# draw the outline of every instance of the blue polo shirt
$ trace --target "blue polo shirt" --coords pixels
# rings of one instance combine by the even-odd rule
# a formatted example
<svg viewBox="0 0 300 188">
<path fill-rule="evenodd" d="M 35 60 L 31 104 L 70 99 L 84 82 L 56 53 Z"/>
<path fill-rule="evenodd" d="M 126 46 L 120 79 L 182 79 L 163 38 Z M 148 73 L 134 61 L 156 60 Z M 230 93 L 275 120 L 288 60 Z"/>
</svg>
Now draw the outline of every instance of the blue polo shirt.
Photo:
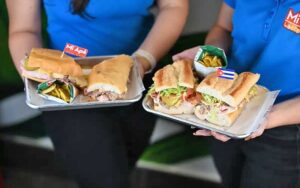
<svg viewBox="0 0 300 188">
<path fill-rule="evenodd" d="M 88 48 L 89 51 L 88 56 L 101 55 L 107 55 L 124 53 L 129 54 L 133 53 L 143 41 L 152 26 L 154 20 L 153 15 L 148 12 L 155 0 L 90 0 L 86 8 L 86 12 L 93 18 L 85 18 L 72 14 L 70 4 L 70 0 L 43 0 L 43 4 L 46 13 L 48 24 L 47 29 L 49 36 L 49 44 L 51 48 L 62 50 L 67 42 L 81 47 Z"/>
<path fill-rule="evenodd" d="M 281 90 L 276 102 L 280 102 L 300 95 L 300 2 L 295 0 L 224 0 L 226 4 L 234 9 L 233 20 L 233 29 L 231 34 L 233 39 L 232 47 L 228 55 L 229 67 L 237 71 L 235 72 L 250 71 L 262 74 L 258 84 L 265 86 L 270 90 Z"/>
</svg>

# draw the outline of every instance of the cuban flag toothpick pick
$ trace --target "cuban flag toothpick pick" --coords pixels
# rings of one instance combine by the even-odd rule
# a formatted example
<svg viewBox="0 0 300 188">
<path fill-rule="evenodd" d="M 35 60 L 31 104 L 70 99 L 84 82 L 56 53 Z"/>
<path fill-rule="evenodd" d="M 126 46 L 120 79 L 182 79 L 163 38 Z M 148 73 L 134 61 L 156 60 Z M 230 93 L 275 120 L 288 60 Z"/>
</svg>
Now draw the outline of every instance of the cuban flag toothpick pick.
<svg viewBox="0 0 300 188">
<path fill-rule="evenodd" d="M 235 76 L 235 71 L 231 69 L 229 69 L 219 68 L 217 71 L 218 78 L 219 77 L 221 78 L 233 80 Z"/>
</svg>

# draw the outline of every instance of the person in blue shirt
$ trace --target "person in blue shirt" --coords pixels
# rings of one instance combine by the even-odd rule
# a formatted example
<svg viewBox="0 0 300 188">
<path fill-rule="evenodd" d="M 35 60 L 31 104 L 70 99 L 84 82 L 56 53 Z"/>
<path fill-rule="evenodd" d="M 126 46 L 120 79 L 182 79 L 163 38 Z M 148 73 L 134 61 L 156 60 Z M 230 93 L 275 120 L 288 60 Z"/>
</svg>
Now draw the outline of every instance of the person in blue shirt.
<svg viewBox="0 0 300 188">
<path fill-rule="evenodd" d="M 195 131 L 195 135 L 200 136 L 212 136 L 216 138 L 212 142 L 212 152 L 216 166 L 220 173 L 225 188 L 264 188 L 268 187 L 277 188 L 293 188 L 300 187 L 300 83 L 299 79 L 300 73 L 300 2 L 291 0 L 265 0 L 267 1 L 255 0 L 250 1 L 244 0 L 224 0 L 216 23 L 210 31 L 206 39 L 206 44 L 217 46 L 224 49 L 227 53 L 229 64 L 229 68 L 233 69 L 237 72 L 248 71 L 259 73 L 261 77 L 258 84 L 266 87 L 270 90 L 281 90 L 275 104 L 260 127 L 247 138 L 244 140 L 234 140 L 224 135 L 212 131 L 202 130 Z M 199 47 L 194 47 L 173 56 L 174 60 L 182 58 L 189 58 L 193 59 Z"/>
<path fill-rule="evenodd" d="M 28 54 L 33 47 L 42 47 L 41 26 L 41 8 L 45 9 L 47 20 L 47 31 L 49 38 L 49 48 L 62 50 L 67 42 L 90 50 L 88 56 L 94 56 L 123 54 L 134 55 L 140 68 L 141 75 L 152 70 L 157 62 L 171 47 L 179 36 L 184 26 L 188 13 L 188 0 L 61 0 L 6 0 L 9 16 L 9 45 L 11 54 L 16 67 L 20 73 L 19 63 L 26 53 Z M 129 172 L 147 144 L 155 122 L 155 118 L 144 111 L 140 102 L 126 107 L 44 112 L 42 116 L 48 132 L 53 142 L 56 153 L 69 173 L 78 183 L 80 187 L 85 188 L 107 187 L 112 188 L 129 187 L 128 178 Z M 151 75 L 145 75 L 144 82 L 146 88 L 151 81 Z M 156 20 L 149 10 L 157 6 L 157 15 Z"/>
</svg>

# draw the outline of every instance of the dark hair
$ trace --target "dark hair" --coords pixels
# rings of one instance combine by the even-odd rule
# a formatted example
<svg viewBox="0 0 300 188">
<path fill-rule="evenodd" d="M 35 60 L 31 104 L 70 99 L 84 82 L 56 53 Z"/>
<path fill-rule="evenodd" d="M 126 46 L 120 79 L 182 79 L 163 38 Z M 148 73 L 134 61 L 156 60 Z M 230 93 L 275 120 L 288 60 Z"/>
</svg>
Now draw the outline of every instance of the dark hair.
<svg viewBox="0 0 300 188">
<path fill-rule="evenodd" d="M 71 3 L 71 9 L 73 14 L 77 14 L 81 16 L 86 17 L 86 16 L 91 18 L 91 17 L 85 10 L 89 2 L 89 0 L 72 0 Z"/>
</svg>

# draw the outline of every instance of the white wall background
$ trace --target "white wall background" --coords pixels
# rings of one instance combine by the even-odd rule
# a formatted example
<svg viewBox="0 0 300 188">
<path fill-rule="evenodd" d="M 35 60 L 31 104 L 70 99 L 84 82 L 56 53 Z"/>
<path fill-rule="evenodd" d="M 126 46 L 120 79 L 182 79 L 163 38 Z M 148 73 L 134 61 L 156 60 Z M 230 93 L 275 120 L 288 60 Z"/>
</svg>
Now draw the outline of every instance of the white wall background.
<svg viewBox="0 0 300 188">
<path fill-rule="evenodd" d="M 222 0 L 190 0 L 190 14 L 183 34 L 190 34 L 199 32 L 204 31 L 208 31 L 211 26 L 215 23 Z"/>
</svg>

